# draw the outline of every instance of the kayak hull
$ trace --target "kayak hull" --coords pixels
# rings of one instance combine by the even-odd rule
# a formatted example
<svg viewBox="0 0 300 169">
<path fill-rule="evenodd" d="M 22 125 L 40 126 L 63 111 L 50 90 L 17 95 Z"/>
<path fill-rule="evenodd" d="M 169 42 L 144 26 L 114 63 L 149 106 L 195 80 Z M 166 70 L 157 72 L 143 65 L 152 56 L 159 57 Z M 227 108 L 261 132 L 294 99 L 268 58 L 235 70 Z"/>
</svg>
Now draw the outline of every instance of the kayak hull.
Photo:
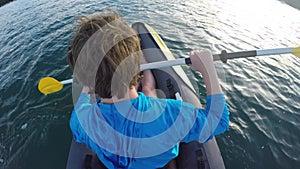
<svg viewBox="0 0 300 169">
<path fill-rule="evenodd" d="M 203 144 L 195 141 L 188 143 L 180 143 L 179 155 L 176 159 L 177 168 L 182 169 L 224 169 L 225 167 L 220 151 L 215 138 Z M 151 70 L 154 76 L 157 84 L 156 88 L 162 92 L 158 92 L 158 97 L 178 99 L 178 93 L 182 100 L 190 103 L 197 107 L 201 107 L 201 104 L 194 88 L 186 74 L 183 70 L 181 66 L 177 66 L 160 69 Z M 158 34 L 149 26 L 139 22 L 132 25 L 133 29 L 138 33 L 141 41 L 141 47 L 143 51 L 144 61 L 148 63 L 173 59 L 175 59 L 174 57 Z M 69 156 L 67 164 L 67 169 L 73 169 L 92 168 L 105 169 L 106 167 L 100 162 L 95 154 L 84 145 L 76 142 L 72 140 Z"/>
</svg>

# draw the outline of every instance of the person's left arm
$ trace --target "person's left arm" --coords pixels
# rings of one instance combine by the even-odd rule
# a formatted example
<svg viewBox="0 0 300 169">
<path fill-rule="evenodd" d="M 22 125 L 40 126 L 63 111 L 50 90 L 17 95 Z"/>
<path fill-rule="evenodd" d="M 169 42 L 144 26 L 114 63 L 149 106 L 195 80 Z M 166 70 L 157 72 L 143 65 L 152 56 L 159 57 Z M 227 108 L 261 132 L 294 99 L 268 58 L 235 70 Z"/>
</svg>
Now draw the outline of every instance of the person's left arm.
<svg viewBox="0 0 300 169">
<path fill-rule="evenodd" d="M 91 105 L 90 103 L 90 99 L 91 99 L 89 94 L 89 87 L 85 86 L 84 86 L 80 95 L 78 99 L 74 109 L 71 116 L 69 124 L 75 141 L 77 142 L 84 143 L 86 140 L 86 133 L 83 129 L 82 127 L 82 123 L 84 123 L 85 119 L 84 117 L 87 117 L 86 114 L 90 112 Z"/>
</svg>

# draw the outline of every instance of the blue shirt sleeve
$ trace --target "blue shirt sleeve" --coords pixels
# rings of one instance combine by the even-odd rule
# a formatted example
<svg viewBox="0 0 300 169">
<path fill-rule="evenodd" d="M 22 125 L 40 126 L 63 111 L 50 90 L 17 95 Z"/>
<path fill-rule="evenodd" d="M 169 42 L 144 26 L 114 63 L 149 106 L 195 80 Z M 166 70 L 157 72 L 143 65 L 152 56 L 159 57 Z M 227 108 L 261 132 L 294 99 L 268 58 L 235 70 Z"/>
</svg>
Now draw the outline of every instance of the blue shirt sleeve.
<svg viewBox="0 0 300 169">
<path fill-rule="evenodd" d="M 213 136 L 223 133 L 229 128 L 229 114 L 230 114 L 225 100 L 225 96 L 222 94 L 214 94 L 216 95 L 211 95 L 207 96 L 206 101 L 206 107 L 205 109 L 199 108 L 195 108 L 194 110 L 197 115 L 195 122 L 193 126 L 187 135 L 182 141 L 183 142 L 198 141 L 202 142 L 206 142 L 213 138 Z"/>
<path fill-rule="evenodd" d="M 87 135 L 84 131 L 80 122 L 77 115 L 77 112 L 84 113 L 88 113 L 87 108 L 88 110 L 91 106 L 90 101 L 90 97 L 88 94 L 82 93 L 81 93 L 78 99 L 74 109 L 71 115 L 70 122 L 70 127 L 75 141 L 81 143 L 85 143 L 87 140 Z"/>
</svg>

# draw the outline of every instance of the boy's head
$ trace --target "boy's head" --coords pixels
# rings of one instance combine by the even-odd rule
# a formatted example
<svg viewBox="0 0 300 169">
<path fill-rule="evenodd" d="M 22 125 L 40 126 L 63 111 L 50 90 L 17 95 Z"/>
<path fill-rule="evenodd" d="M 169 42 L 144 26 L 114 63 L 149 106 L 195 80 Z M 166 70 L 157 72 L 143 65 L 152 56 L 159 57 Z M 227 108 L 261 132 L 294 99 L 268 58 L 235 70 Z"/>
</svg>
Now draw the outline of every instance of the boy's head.
<svg viewBox="0 0 300 169">
<path fill-rule="evenodd" d="M 122 20 L 121 16 L 116 12 L 108 11 L 105 13 L 99 13 L 88 16 L 81 17 L 79 21 L 79 26 L 76 31 L 69 47 L 68 61 L 74 71 L 75 78 L 83 85 L 88 86 L 93 89 L 98 96 L 102 98 L 108 98 L 115 96 L 119 98 L 123 98 L 129 89 L 135 86 L 139 83 L 140 76 L 138 74 L 142 56 L 141 52 L 139 39 L 135 32 L 127 23 Z"/>
</svg>

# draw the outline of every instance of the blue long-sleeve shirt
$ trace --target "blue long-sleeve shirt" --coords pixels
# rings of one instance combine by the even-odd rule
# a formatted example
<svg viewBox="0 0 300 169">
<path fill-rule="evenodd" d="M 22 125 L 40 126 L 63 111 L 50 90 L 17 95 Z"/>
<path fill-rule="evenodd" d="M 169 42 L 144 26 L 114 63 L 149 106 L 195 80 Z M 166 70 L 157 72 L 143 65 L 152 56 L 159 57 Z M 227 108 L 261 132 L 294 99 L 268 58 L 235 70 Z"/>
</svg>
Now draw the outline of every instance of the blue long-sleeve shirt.
<svg viewBox="0 0 300 169">
<path fill-rule="evenodd" d="M 98 102 L 90 104 L 90 96 L 86 94 L 81 94 L 72 113 L 70 121 L 70 125 L 74 138 L 76 142 L 84 143 L 92 150 L 96 153 L 98 157 L 105 166 L 109 168 L 158 168 L 162 167 L 178 155 L 179 142 L 185 142 L 196 141 L 205 142 L 209 140 L 214 136 L 222 133 L 228 129 L 229 123 L 229 113 L 223 93 L 219 94 L 207 96 L 206 101 L 206 109 L 197 108 L 188 103 L 177 100 L 155 98 L 146 96 L 139 91 L 139 96 L 131 100 L 119 102 L 112 104 L 105 104 Z"/>
</svg>

